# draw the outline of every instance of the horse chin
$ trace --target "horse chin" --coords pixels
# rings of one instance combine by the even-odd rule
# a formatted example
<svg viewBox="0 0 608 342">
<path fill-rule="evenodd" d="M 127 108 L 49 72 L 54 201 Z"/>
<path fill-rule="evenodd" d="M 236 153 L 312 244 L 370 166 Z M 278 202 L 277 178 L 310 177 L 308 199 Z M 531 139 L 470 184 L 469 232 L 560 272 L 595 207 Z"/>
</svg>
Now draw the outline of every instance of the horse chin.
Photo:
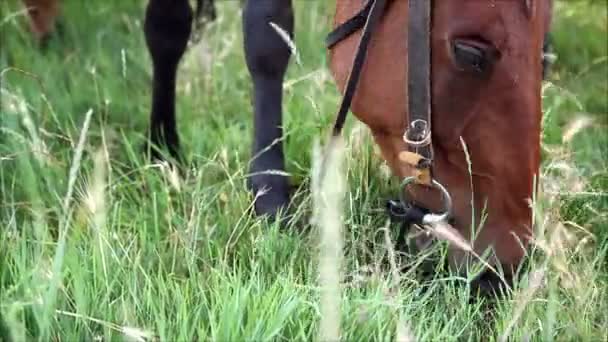
<svg viewBox="0 0 608 342">
<path fill-rule="evenodd" d="M 472 272 L 479 273 L 479 267 L 485 268 L 486 272 L 495 273 L 498 269 L 503 273 L 499 276 L 483 276 L 484 279 L 499 279 L 503 282 L 514 274 L 524 258 L 529 239 L 533 235 L 530 226 L 528 210 L 524 213 L 525 208 L 519 207 L 508 214 L 500 210 L 501 205 L 487 207 L 481 204 L 487 202 L 481 201 L 475 205 L 474 211 L 471 210 L 471 197 L 482 198 L 488 193 L 477 192 L 472 195 L 468 183 L 457 182 L 457 175 L 443 175 L 444 184 L 449 190 L 453 201 L 452 214 L 450 220 L 433 231 L 433 226 L 428 230 L 440 240 L 448 240 L 448 263 L 451 270 L 465 276 L 470 276 Z M 416 205 L 425 208 L 434 213 L 440 213 L 445 211 L 439 190 L 424 186 L 414 186 L 406 191 L 406 197 Z"/>
</svg>

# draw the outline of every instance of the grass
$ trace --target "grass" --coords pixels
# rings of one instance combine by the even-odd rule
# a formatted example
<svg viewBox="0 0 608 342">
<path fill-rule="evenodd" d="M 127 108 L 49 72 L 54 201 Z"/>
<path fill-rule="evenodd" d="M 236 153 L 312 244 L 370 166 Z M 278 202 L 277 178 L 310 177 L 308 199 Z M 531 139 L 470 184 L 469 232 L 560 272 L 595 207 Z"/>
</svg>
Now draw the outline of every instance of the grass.
<svg viewBox="0 0 608 342">
<path fill-rule="evenodd" d="M 332 5 L 322 1 L 297 1 L 296 41 L 302 65 L 291 64 L 284 96 L 288 171 L 298 188 L 294 200 L 299 204 L 296 218 L 284 232 L 276 224 L 254 217 L 249 211 L 253 197 L 245 188 L 251 131 L 250 83 L 243 61 L 237 1 L 220 1 L 220 18 L 206 33 L 203 42 L 190 47 L 180 68 L 178 91 L 179 129 L 191 167 L 183 178 L 164 165 L 150 165 L 140 156 L 149 108 L 150 62 L 141 33 L 144 1 L 65 1 L 64 34 L 43 51 L 37 49 L 28 32 L 17 0 L 0 3 L 1 133 L 0 146 L 0 338 L 17 340 L 233 340 L 309 340 L 338 333 L 343 340 L 445 340 L 568 340 L 605 341 L 608 337 L 608 134 L 608 66 L 606 5 L 601 1 L 562 1 L 557 4 L 554 39 L 557 62 L 544 92 L 542 196 L 538 201 L 537 226 L 540 234 L 525 277 L 519 280 L 512 299 L 499 301 L 491 311 L 486 300 L 470 302 L 470 291 L 463 279 L 441 273 L 427 279 L 391 271 L 390 239 L 386 240 L 383 200 L 395 195 L 396 182 L 388 179 L 366 131 L 350 122 L 342 168 L 346 173 L 342 215 L 323 206 L 313 209 L 309 192 L 314 161 L 312 145 L 330 129 L 339 98 L 327 70 L 322 40 L 329 27 Z M 342 224 L 343 266 L 322 277 L 324 288 L 319 288 L 319 251 L 333 255 L 336 246 L 320 244 L 316 233 L 319 221 L 322 227 Z M 311 213 L 320 215 L 310 223 Z"/>
</svg>

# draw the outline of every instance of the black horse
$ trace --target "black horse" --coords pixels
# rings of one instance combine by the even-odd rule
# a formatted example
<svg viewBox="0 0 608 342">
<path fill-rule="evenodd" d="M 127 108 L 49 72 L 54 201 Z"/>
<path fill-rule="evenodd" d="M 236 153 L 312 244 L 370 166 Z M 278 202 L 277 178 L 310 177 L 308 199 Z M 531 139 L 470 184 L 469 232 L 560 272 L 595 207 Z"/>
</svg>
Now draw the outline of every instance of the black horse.
<svg viewBox="0 0 608 342">
<path fill-rule="evenodd" d="M 287 177 L 275 174 L 263 174 L 267 170 L 285 170 L 285 165 L 282 138 L 282 86 L 290 55 L 290 51 L 287 45 L 268 23 L 272 22 L 281 27 L 293 38 L 294 18 L 291 0 L 249 0 L 244 4 L 243 17 L 244 47 L 247 66 L 253 82 L 254 106 L 254 134 L 252 155 L 256 156 L 251 165 L 251 176 L 248 182 L 250 190 L 256 193 L 264 189 L 263 194 L 256 199 L 255 208 L 257 214 L 266 214 L 274 216 L 289 203 L 289 187 Z M 215 18 L 215 7 L 214 0 L 198 0 L 195 13 L 187 0 L 149 0 L 146 11 L 144 28 L 146 41 L 153 63 L 153 89 L 150 128 L 150 140 L 152 144 L 166 148 L 172 157 L 179 160 L 179 138 L 176 130 L 175 93 L 177 68 L 191 35 L 194 17 L 209 21 Z"/>
</svg>

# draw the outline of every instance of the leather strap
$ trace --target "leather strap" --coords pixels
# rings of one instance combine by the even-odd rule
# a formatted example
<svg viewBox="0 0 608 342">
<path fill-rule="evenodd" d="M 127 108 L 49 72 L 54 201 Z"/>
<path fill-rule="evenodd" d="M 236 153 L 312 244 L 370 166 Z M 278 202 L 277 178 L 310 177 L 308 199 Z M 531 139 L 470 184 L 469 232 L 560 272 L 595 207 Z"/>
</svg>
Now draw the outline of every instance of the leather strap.
<svg viewBox="0 0 608 342">
<path fill-rule="evenodd" d="M 367 21 L 372 5 L 374 1 L 370 0 L 366 4 L 357 14 L 345 22 L 341 24 L 328 34 L 325 40 L 326 48 L 330 49 L 343 40 L 363 27 Z"/>
<path fill-rule="evenodd" d="M 349 74 L 342 101 L 339 108 L 334 125 L 333 132 L 334 137 L 340 135 L 350 108 L 352 101 L 361 73 L 367 53 L 367 48 L 371 39 L 371 35 L 378 23 L 385 10 L 387 0 L 369 0 L 370 7 L 370 11 L 365 24 L 363 30 L 356 52 L 351 70 Z"/>
<path fill-rule="evenodd" d="M 431 140 L 431 48 L 430 44 L 431 26 L 431 12 L 432 0 L 409 0 L 408 27 L 408 83 L 407 87 L 409 120 L 404 138 L 409 145 L 411 151 L 421 155 L 424 159 L 418 168 L 426 169 L 429 173 L 433 155 Z"/>
<path fill-rule="evenodd" d="M 416 177 L 419 183 L 431 184 L 431 176 L 430 171 L 432 159 L 431 130 L 431 74 L 430 37 L 432 0 L 409 0 L 408 27 L 408 85 L 407 83 L 409 121 L 404 138 L 414 152 L 403 152 L 400 156 L 403 162 L 416 166 L 418 170 Z M 338 136 L 343 128 L 361 73 L 371 35 L 385 10 L 388 0 L 369 0 L 363 9 L 359 11 L 356 15 L 330 32 L 326 39 L 326 44 L 329 49 L 363 27 L 363 31 L 357 48 L 340 107 L 334 124 L 333 133 L 334 137 Z M 420 225 L 427 211 L 410 204 L 391 201 L 386 205 L 392 217 L 400 219 L 406 228 L 413 223 Z M 402 236 L 407 231 L 403 229 Z"/>
</svg>

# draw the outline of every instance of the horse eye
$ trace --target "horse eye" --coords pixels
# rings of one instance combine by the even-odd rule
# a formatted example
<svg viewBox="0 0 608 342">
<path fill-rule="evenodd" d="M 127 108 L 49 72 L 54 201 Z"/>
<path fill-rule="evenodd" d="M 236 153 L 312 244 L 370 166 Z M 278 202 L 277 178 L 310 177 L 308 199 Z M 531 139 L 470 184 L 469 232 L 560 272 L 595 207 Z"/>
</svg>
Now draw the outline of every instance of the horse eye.
<svg viewBox="0 0 608 342">
<path fill-rule="evenodd" d="M 452 51 L 455 61 L 459 67 L 467 71 L 481 74 L 487 72 L 498 58 L 500 53 L 490 44 L 478 39 L 456 39 L 452 45 Z"/>
</svg>

